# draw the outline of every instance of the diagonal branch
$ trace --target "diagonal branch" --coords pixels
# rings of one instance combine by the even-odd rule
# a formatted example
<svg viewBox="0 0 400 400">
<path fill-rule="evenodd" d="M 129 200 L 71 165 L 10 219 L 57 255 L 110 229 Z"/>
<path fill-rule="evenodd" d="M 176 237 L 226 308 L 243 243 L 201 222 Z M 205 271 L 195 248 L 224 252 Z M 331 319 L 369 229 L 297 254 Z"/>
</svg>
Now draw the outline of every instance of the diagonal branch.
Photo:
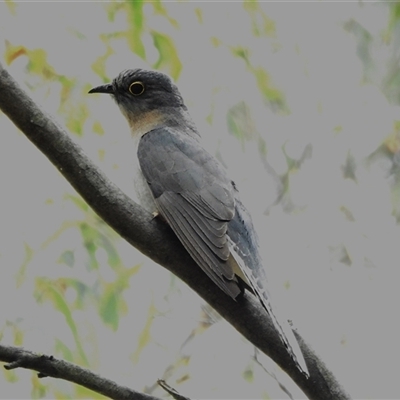
<svg viewBox="0 0 400 400">
<path fill-rule="evenodd" d="M 217 289 L 190 257 L 169 228 L 134 202 L 112 183 L 91 161 L 63 129 L 56 125 L 53 119 L 44 113 L 0 65 L 0 108 L 14 123 L 57 168 L 99 216 L 126 240 L 144 254 L 182 279 L 254 345 L 270 357 L 286 371 L 310 399 L 340 400 L 350 398 L 323 363 L 301 337 L 296 333 L 301 348 L 305 357 L 311 377 L 307 379 L 296 367 L 281 342 L 268 316 L 252 295 L 246 292 L 240 300 L 236 302 Z"/>
</svg>

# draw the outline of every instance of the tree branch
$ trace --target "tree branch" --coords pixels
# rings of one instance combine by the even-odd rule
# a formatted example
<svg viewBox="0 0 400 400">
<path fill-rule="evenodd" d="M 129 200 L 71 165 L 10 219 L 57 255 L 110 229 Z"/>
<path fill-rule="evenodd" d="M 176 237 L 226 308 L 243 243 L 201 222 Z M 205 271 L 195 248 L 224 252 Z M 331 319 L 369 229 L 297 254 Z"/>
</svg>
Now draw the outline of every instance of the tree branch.
<svg viewBox="0 0 400 400">
<path fill-rule="evenodd" d="M 17 347 L 0 345 L 0 360 L 9 363 L 4 366 L 7 370 L 18 368 L 24 368 L 34 370 L 39 372 L 39 377 L 50 377 L 63 379 L 78 384 L 103 395 L 113 399 L 124 400 L 160 400 L 160 399 L 143 393 L 137 392 L 129 388 L 121 386 L 110 380 L 102 377 L 86 369 L 74 364 L 48 356 L 37 354 Z"/>
<path fill-rule="evenodd" d="M 247 291 L 237 303 L 217 288 L 194 262 L 168 227 L 135 203 L 111 182 L 88 158 L 79 146 L 72 141 L 69 135 L 54 122 L 52 118 L 44 113 L 0 65 L 0 108 L 14 123 L 58 169 L 95 212 L 126 240 L 144 254 L 182 279 L 253 344 L 270 357 L 285 370 L 310 399 L 338 400 L 350 398 L 341 387 L 332 374 L 307 344 L 296 334 L 307 363 L 311 375 L 308 380 L 295 366 L 277 334 L 268 316 L 260 304 Z"/>
</svg>

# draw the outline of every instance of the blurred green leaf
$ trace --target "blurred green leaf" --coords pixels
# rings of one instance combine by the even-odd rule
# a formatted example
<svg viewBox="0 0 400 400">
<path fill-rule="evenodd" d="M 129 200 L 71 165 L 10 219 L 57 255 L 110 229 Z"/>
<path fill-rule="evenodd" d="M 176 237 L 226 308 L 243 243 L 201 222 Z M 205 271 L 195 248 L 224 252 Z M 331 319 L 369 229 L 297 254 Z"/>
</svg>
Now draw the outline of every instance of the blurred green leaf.
<svg viewBox="0 0 400 400">
<path fill-rule="evenodd" d="M 295 159 L 289 156 L 286 151 L 286 147 L 287 143 L 282 144 L 282 153 L 284 154 L 288 168 L 289 173 L 290 172 L 294 172 L 298 171 L 304 162 L 312 157 L 312 152 L 313 148 L 311 144 L 310 143 L 306 145 L 305 146 L 302 152 L 302 153 L 298 159 Z"/>
<path fill-rule="evenodd" d="M 83 136 L 83 126 L 85 122 L 89 116 L 89 112 L 86 103 L 82 102 L 75 102 L 73 105 L 72 102 L 68 102 L 68 106 L 67 103 L 64 108 L 64 113 L 65 111 L 67 117 L 66 120 L 66 125 L 69 130 L 79 136 Z"/>
<path fill-rule="evenodd" d="M 400 104 L 400 72 L 399 63 L 397 58 L 394 58 L 387 63 L 387 73 L 382 83 L 384 93 L 388 99 L 391 103 Z"/>
<path fill-rule="evenodd" d="M 16 3 L 12 0 L 5 0 L 5 4 L 6 4 L 8 8 L 10 13 L 14 16 L 16 15 Z"/>
<path fill-rule="evenodd" d="M 232 53 L 237 57 L 242 58 L 245 62 L 247 67 L 256 79 L 257 85 L 262 95 L 273 108 L 277 109 L 285 114 L 289 114 L 289 110 L 285 98 L 284 93 L 273 85 L 271 78 L 269 74 L 264 68 L 260 67 L 256 67 L 251 64 L 250 59 L 250 53 L 249 49 L 240 46 L 231 48 Z"/>
<path fill-rule="evenodd" d="M 392 2 L 387 4 L 390 10 L 388 25 L 388 30 L 391 34 L 394 30 L 394 29 L 399 22 L 400 18 L 400 3 L 398 2 Z"/>
<path fill-rule="evenodd" d="M 116 282 L 104 284 L 104 288 L 103 293 L 98 301 L 99 307 L 99 313 L 104 323 L 109 326 L 114 330 L 118 329 L 119 320 L 121 314 L 126 312 L 126 304 L 122 295 L 123 291 L 129 287 L 129 279 L 140 270 L 140 266 L 138 265 L 128 269 L 120 269 Z"/>
<path fill-rule="evenodd" d="M 146 59 L 146 54 L 145 47 L 143 44 L 141 36 L 142 36 L 144 27 L 143 28 L 144 22 L 143 10 L 144 0 L 136 0 L 124 3 L 128 18 L 129 25 L 129 29 L 127 33 L 127 39 L 130 47 L 133 52 L 143 59 Z"/>
<path fill-rule="evenodd" d="M 109 44 L 109 38 L 118 38 L 122 37 L 126 38 L 128 44 L 132 52 L 133 52 L 143 59 L 146 59 L 146 54 L 145 47 L 142 40 L 142 35 L 144 32 L 144 19 L 143 10 L 144 0 L 133 0 L 135 1 L 117 2 L 108 2 L 106 8 L 109 21 L 114 21 L 117 13 L 123 11 L 127 17 L 128 25 L 128 29 L 125 31 L 119 31 L 100 35 L 101 38 L 112 51 L 112 45 Z M 101 65 L 102 60 L 98 60 L 100 64 L 95 67 L 101 77 L 105 76 L 103 68 Z M 107 53 L 106 55 L 103 57 L 107 57 Z"/>
<path fill-rule="evenodd" d="M 108 2 L 106 3 L 105 3 L 108 19 L 109 21 L 114 22 L 116 13 L 125 7 L 124 3 L 122 2 Z"/>
<path fill-rule="evenodd" d="M 250 69 L 253 74 L 256 78 L 257 84 L 261 92 L 268 101 L 273 104 L 278 106 L 280 109 L 286 113 L 288 113 L 288 109 L 286 103 L 285 97 L 282 91 L 281 91 L 272 84 L 270 76 L 261 66 L 256 68 L 252 67 Z"/>
<path fill-rule="evenodd" d="M 75 228 L 77 225 L 78 224 L 74 221 L 64 221 L 61 225 L 61 227 L 54 232 L 42 245 L 42 247 L 43 249 L 50 245 L 50 243 L 51 243 L 57 240 L 60 236 L 63 233 L 67 230 L 73 227 Z"/>
<path fill-rule="evenodd" d="M 76 94 L 77 80 L 60 75 L 55 78 L 61 83 L 60 102 L 59 113 L 64 115 L 67 128 L 72 132 L 81 137 L 83 133 L 82 128 L 89 115 L 88 107 Z"/>
<path fill-rule="evenodd" d="M 65 76 L 59 76 L 58 79 L 62 86 L 60 94 L 60 107 L 59 111 L 64 113 L 64 106 L 70 102 L 72 97 L 72 93 L 77 83 L 76 79 L 70 79 Z"/>
<path fill-rule="evenodd" d="M 99 234 L 98 230 L 89 225 L 86 221 L 79 223 L 79 228 L 83 239 L 83 243 L 88 253 L 89 257 L 89 269 L 98 269 L 99 265 L 96 256 L 96 252 L 98 248 L 98 244 Z"/>
<path fill-rule="evenodd" d="M 7 39 L 5 42 L 5 51 L 4 58 L 7 65 L 9 65 L 16 59 L 22 55 L 27 55 L 28 51 L 25 46 L 18 45 L 18 46 L 11 45 L 11 44 Z"/>
<path fill-rule="evenodd" d="M 243 373 L 243 377 L 247 382 L 252 383 L 254 380 L 254 372 L 252 368 L 251 367 L 247 367 L 244 371 Z"/>
<path fill-rule="evenodd" d="M 85 213 L 90 211 L 91 210 L 87 204 L 81 197 L 76 195 L 67 194 L 63 197 L 67 200 L 69 200 L 71 201 L 80 209 L 85 212 Z"/>
<path fill-rule="evenodd" d="M 250 108 L 248 107 L 246 103 L 242 101 L 229 109 L 227 115 L 227 123 L 229 131 L 240 141 L 242 145 L 243 150 L 245 146 L 245 142 L 254 139 L 258 137 L 255 125 L 252 117 Z"/>
<path fill-rule="evenodd" d="M 22 345 L 24 341 L 24 337 L 25 333 L 20 327 L 18 324 L 13 324 L 13 337 L 14 335 L 13 341 L 15 346 L 20 346 Z"/>
<path fill-rule="evenodd" d="M 263 10 L 262 10 L 258 1 L 244 1 L 243 4 L 244 9 L 248 12 L 251 18 L 252 24 L 252 28 L 254 36 L 258 37 L 260 36 L 275 37 L 276 31 L 275 22 L 267 16 Z"/>
<path fill-rule="evenodd" d="M 32 384 L 31 397 L 33 399 L 37 399 L 46 398 L 48 394 L 49 388 L 49 384 L 45 384 L 43 379 L 39 378 L 37 373 L 34 373 L 32 370 L 32 375 L 31 380 Z"/>
<path fill-rule="evenodd" d="M 166 18 L 169 22 L 174 28 L 178 28 L 179 26 L 177 20 L 169 16 L 166 9 L 163 4 L 161 0 L 153 0 L 151 3 L 154 9 L 155 13 L 161 15 Z"/>
<path fill-rule="evenodd" d="M 151 328 L 154 320 L 154 316 L 157 311 L 155 307 L 153 302 L 151 302 L 148 312 L 147 319 L 144 327 L 140 334 L 138 341 L 138 344 L 136 349 L 132 356 L 132 359 L 135 364 L 138 363 L 141 354 L 144 349 L 150 341 L 151 339 Z"/>
<path fill-rule="evenodd" d="M 92 68 L 95 73 L 101 78 L 104 83 L 108 83 L 109 81 L 108 74 L 107 76 L 106 69 L 106 62 L 107 62 L 109 58 L 114 52 L 111 46 L 108 41 L 108 37 L 106 40 L 103 36 L 102 38 L 103 42 L 107 43 L 106 44 L 106 50 L 105 54 L 102 55 L 97 58 L 92 64 Z"/>
<path fill-rule="evenodd" d="M 93 292 L 91 288 L 80 280 L 72 278 L 61 278 L 54 282 L 58 285 L 65 287 L 65 289 L 70 288 L 74 289 L 76 293 L 76 297 L 75 302 L 71 303 L 70 308 L 75 309 L 83 309 L 85 296 L 92 295 Z"/>
<path fill-rule="evenodd" d="M 101 299 L 99 310 L 100 315 L 104 323 L 109 326 L 115 331 L 118 327 L 119 321 L 118 302 L 120 301 L 120 294 L 116 287 L 116 285 L 112 284 L 107 284 L 106 287 L 105 292 Z"/>
<path fill-rule="evenodd" d="M 74 385 L 75 391 L 73 398 L 74 399 L 110 399 L 98 393 L 92 391 L 83 386 L 79 385 Z M 62 396 L 60 399 L 64 399 Z"/>
<path fill-rule="evenodd" d="M 222 43 L 221 40 L 214 36 L 210 38 L 211 42 L 211 43 L 215 48 L 219 47 Z"/>
<path fill-rule="evenodd" d="M 68 28 L 68 30 L 71 34 L 72 35 L 79 39 L 79 40 L 83 40 L 87 39 L 87 36 L 82 32 L 78 30 L 72 28 Z"/>
<path fill-rule="evenodd" d="M 98 152 L 98 158 L 100 161 L 104 161 L 106 153 L 105 149 L 99 149 Z"/>
<path fill-rule="evenodd" d="M 58 280 L 56 283 L 46 278 L 37 278 L 35 282 L 35 295 L 39 301 L 48 300 L 52 303 L 55 309 L 63 314 L 66 320 L 68 326 L 74 338 L 75 344 L 76 345 L 79 357 L 79 362 L 84 364 L 86 366 L 90 366 L 82 346 L 77 327 L 73 318 L 71 310 L 63 295 L 60 291 L 65 284 L 62 280 Z"/>
<path fill-rule="evenodd" d="M 32 259 L 34 254 L 33 250 L 28 244 L 24 242 L 24 248 L 25 254 L 24 259 L 21 265 L 16 274 L 16 284 L 17 288 L 19 288 L 25 280 L 27 267 L 30 262 Z"/>
<path fill-rule="evenodd" d="M 152 30 L 150 33 L 152 34 L 154 44 L 157 49 L 159 53 L 159 57 L 157 61 L 153 66 L 154 69 L 166 70 L 171 77 L 175 80 L 177 80 L 179 76 L 182 69 L 182 64 L 179 58 L 177 50 L 173 41 L 169 36 Z"/>
<path fill-rule="evenodd" d="M 202 24 L 203 24 L 203 12 L 201 8 L 197 7 L 195 9 L 195 14 L 199 23 Z"/>
<path fill-rule="evenodd" d="M 100 122 L 96 121 L 97 122 L 94 122 L 92 127 L 92 131 L 100 136 L 102 136 L 106 133 L 105 132 Z"/>
<path fill-rule="evenodd" d="M 99 264 L 97 259 L 96 252 L 99 248 L 103 248 L 107 255 L 107 260 L 109 265 L 114 269 L 121 265 L 121 261 L 118 253 L 114 245 L 108 236 L 103 233 L 99 228 L 99 226 L 90 224 L 85 221 L 78 224 L 82 235 L 84 245 L 89 255 L 90 261 L 90 269 L 98 269 Z M 110 229 L 104 222 L 100 222 L 100 226 L 104 227 L 108 231 Z"/>
<path fill-rule="evenodd" d="M 120 266 L 121 264 L 121 260 L 117 251 L 114 245 L 111 241 L 106 235 L 102 234 L 99 237 L 99 246 L 100 246 L 106 251 L 108 259 L 108 264 L 114 269 Z"/>
<path fill-rule="evenodd" d="M 246 48 L 240 46 L 236 47 L 230 48 L 234 56 L 241 58 L 245 61 L 247 66 L 250 66 L 249 57 L 249 50 Z"/>
<path fill-rule="evenodd" d="M 18 382 L 19 380 L 19 378 L 17 374 L 16 375 L 16 370 L 7 370 L 4 368 L 2 368 L 3 373 L 5 380 L 11 383 Z"/>
<path fill-rule="evenodd" d="M 267 152 L 267 143 L 257 130 L 251 110 L 247 104 L 243 101 L 241 101 L 229 109 L 227 115 L 227 124 L 229 132 L 240 142 L 243 152 L 246 152 L 246 143 L 251 142 L 256 142 L 260 157 L 266 169 L 268 169 L 270 175 L 273 176 L 277 183 L 278 187 L 281 187 L 280 179 L 266 160 Z"/>
<path fill-rule="evenodd" d="M 60 339 L 56 338 L 55 341 L 55 350 L 57 354 L 61 354 L 61 356 L 64 360 L 72 362 L 74 361 L 73 353 L 71 351 Z"/>
<path fill-rule="evenodd" d="M 33 74 L 41 76 L 46 79 L 53 79 L 58 77 L 53 67 L 48 63 L 47 58 L 47 54 L 45 50 L 41 48 L 31 50 L 24 46 L 20 45 L 13 45 L 6 39 L 5 54 L 5 60 L 8 66 L 15 60 L 19 57 L 24 55 L 28 57 L 29 62 L 27 67 L 29 72 Z"/>
<path fill-rule="evenodd" d="M 368 30 L 363 27 L 359 22 L 352 18 L 343 24 L 344 29 L 355 36 L 357 45 L 357 54 L 363 65 L 364 75 L 364 80 L 370 81 L 372 77 L 371 74 L 374 74 L 374 68 L 375 64 L 373 56 L 371 54 L 371 45 L 373 41 L 373 37 Z"/>
<path fill-rule="evenodd" d="M 344 179 L 349 179 L 353 180 L 357 183 L 356 170 L 357 166 L 356 161 L 354 157 L 350 151 L 348 151 L 345 162 L 341 167 Z"/>
<path fill-rule="evenodd" d="M 0 331 L 0 340 L 3 338 L 5 330 L 10 331 L 13 338 L 13 344 L 16 346 L 20 346 L 23 344 L 24 338 L 25 333 L 23 329 L 21 329 L 21 318 L 15 318 L 17 319 L 11 321 L 7 320 L 5 326 L 7 327 L 1 330 Z"/>
<path fill-rule="evenodd" d="M 60 102 L 60 107 L 59 111 L 66 116 L 66 126 L 73 132 L 81 136 L 82 134 L 82 127 L 88 116 L 88 109 L 85 103 L 77 100 L 72 96 L 72 92 L 76 86 L 76 79 L 71 79 L 63 75 L 57 74 L 54 68 L 47 62 L 47 54 L 45 50 L 41 48 L 31 50 L 24 46 L 16 46 L 12 45 L 6 41 L 5 59 L 7 64 L 11 64 L 14 60 L 23 55 L 27 56 L 29 62 L 27 66 L 29 73 L 40 76 L 45 80 L 55 80 L 61 83 Z"/>
<path fill-rule="evenodd" d="M 29 60 L 28 69 L 31 73 L 36 74 L 42 76 L 46 79 L 53 79 L 58 76 L 55 71 L 53 67 L 48 64 L 47 59 L 47 54 L 45 50 L 38 48 L 40 49 L 30 50 L 27 53 Z"/>
</svg>

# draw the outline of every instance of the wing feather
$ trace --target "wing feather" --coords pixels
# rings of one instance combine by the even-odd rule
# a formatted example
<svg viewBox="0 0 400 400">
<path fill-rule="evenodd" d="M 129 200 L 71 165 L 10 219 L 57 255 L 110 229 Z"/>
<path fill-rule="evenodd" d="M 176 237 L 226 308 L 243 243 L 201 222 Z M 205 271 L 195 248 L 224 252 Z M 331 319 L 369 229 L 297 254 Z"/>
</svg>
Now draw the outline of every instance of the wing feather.
<svg viewBox="0 0 400 400">
<path fill-rule="evenodd" d="M 233 298 L 236 298 L 240 292 L 236 279 L 229 265 L 223 260 L 216 260 L 215 255 L 210 248 L 206 244 L 199 241 L 198 232 L 190 222 L 190 215 L 186 213 L 185 209 L 173 206 L 180 203 L 179 195 L 169 192 L 163 194 L 160 198 L 156 199 L 156 203 L 159 207 L 160 211 L 177 236 L 188 252 L 194 260 L 212 280 L 218 287 Z"/>
<path fill-rule="evenodd" d="M 159 212 L 166 220 L 191 256 L 213 281 L 226 293 L 234 298 L 241 292 L 230 264 L 226 262 L 229 257 L 230 251 L 228 243 L 227 232 L 228 222 L 234 217 L 234 202 L 233 187 L 219 163 L 201 147 L 197 141 L 186 135 L 168 128 L 161 128 L 149 132 L 140 139 L 138 150 L 139 163 L 143 174 L 153 194 Z"/>
</svg>

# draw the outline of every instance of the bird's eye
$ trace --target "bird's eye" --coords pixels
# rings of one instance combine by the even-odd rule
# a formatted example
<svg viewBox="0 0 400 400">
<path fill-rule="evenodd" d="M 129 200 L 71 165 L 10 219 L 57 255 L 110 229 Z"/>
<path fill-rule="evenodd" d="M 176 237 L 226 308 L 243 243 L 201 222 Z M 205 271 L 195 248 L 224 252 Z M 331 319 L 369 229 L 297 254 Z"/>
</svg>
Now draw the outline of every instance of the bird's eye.
<svg viewBox="0 0 400 400">
<path fill-rule="evenodd" d="M 135 96 L 138 96 L 144 93 L 145 89 L 145 87 L 143 83 L 139 81 L 134 81 L 129 87 L 129 92 Z"/>
</svg>

